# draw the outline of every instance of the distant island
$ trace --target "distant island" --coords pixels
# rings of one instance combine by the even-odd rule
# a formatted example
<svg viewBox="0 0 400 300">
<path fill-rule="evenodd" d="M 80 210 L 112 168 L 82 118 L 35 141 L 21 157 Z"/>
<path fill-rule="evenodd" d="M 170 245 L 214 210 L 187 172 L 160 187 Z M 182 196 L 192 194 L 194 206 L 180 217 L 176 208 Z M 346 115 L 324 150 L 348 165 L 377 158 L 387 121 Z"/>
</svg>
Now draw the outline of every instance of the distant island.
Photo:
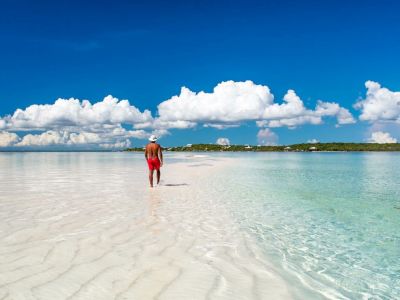
<svg viewBox="0 0 400 300">
<path fill-rule="evenodd" d="M 313 144 L 307 143 L 302 144 L 284 145 L 280 146 L 244 145 L 228 145 L 206 144 L 187 144 L 186 146 L 168 147 L 163 148 L 164 151 L 187 152 L 204 152 L 208 151 L 213 152 L 315 152 L 319 151 L 326 152 L 349 152 L 356 151 L 354 152 L 371 151 L 400 151 L 400 143 L 379 144 L 377 143 L 315 143 Z M 123 151 L 144 152 L 144 147 L 135 147 L 133 148 L 128 148 Z"/>
</svg>

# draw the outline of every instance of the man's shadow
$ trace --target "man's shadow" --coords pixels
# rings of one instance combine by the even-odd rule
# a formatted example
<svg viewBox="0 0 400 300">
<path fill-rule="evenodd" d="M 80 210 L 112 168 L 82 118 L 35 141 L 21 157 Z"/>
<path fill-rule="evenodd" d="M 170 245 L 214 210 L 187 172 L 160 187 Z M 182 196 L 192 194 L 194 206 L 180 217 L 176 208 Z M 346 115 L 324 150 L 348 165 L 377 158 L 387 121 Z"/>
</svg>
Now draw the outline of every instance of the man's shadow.
<svg viewBox="0 0 400 300">
<path fill-rule="evenodd" d="M 189 184 L 185 183 L 178 183 L 176 184 L 169 183 L 165 184 L 162 185 L 166 186 L 186 186 Z"/>
</svg>

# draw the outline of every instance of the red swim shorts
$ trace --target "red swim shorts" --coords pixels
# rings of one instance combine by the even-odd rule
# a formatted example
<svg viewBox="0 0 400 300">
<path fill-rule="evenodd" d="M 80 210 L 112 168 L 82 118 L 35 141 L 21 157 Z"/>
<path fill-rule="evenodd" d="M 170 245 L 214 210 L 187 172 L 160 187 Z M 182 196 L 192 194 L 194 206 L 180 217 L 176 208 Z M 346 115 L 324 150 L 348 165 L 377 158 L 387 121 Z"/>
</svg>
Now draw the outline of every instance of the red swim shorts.
<svg viewBox="0 0 400 300">
<path fill-rule="evenodd" d="M 148 158 L 147 161 L 149 169 L 150 170 L 159 170 L 160 168 L 160 159 L 159 161 L 158 157 L 154 157 L 156 158 Z"/>
</svg>

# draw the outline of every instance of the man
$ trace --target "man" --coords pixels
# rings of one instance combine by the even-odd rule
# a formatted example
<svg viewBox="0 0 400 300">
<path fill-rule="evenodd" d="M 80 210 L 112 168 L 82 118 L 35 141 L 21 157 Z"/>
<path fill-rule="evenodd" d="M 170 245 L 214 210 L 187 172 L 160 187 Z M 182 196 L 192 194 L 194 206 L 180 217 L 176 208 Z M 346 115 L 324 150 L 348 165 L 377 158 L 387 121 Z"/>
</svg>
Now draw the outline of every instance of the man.
<svg viewBox="0 0 400 300">
<path fill-rule="evenodd" d="M 153 174 L 155 169 L 157 172 L 157 184 L 159 184 L 161 172 L 160 174 L 160 168 L 163 164 L 163 157 L 161 147 L 160 145 L 156 143 L 157 138 L 155 135 L 151 135 L 149 139 L 150 143 L 148 143 L 145 149 L 145 157 L 148 164 L 149 170 L 149 176 L 150 186 L 153 187 Z"/>
</svg>

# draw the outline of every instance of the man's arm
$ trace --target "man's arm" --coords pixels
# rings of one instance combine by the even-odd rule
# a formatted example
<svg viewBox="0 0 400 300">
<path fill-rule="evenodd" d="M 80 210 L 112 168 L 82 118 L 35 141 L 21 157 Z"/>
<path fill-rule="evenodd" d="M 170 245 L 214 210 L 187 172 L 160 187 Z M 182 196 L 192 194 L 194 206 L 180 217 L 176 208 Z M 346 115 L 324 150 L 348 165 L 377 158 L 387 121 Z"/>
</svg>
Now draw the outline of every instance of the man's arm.
<svg viewBox="0 0 400 300">
<path fill-rule="evenodd" d="M 159 146 L 158 150 L 158 154 L 161 165 L 162 167 L 163 163 L 163 156 L 161 146 Z"/>
<path fill-rule="evenodd" d="M 148 152 L 147 145 L 144 152 L 145 159 L 147 160 L 148 158 Z"/>
</svg>

